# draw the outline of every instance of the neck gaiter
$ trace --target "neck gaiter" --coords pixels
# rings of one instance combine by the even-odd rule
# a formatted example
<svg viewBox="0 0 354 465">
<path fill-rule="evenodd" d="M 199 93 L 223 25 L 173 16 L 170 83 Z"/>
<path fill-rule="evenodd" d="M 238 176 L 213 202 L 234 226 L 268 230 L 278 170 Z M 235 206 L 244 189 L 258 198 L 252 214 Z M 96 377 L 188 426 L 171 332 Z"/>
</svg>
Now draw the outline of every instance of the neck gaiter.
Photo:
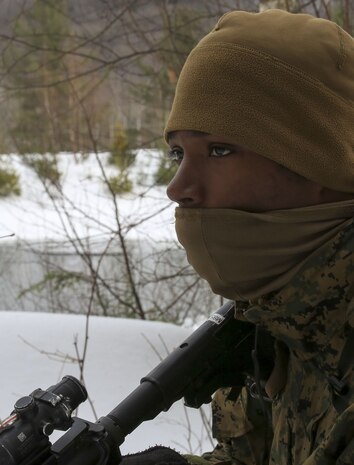
<svg viewBox="0 0 354 465">
<path fill-rule="evenodd" d="M 229 299 L 246 301 L 255 299 L 280 289 L 291 280 L 309 258 L 334 238 L 338 232 L 349 223 L 354 215 L 354 200 L 345 201 L 293 209 L 272 211 L 264 213 L 253 213 L 231 209 L 176 208 L 176 232 L 179 241 L 186 250 L 188 260 L 197 273 L 208 282 L 213 292 Z"/>
</svg>

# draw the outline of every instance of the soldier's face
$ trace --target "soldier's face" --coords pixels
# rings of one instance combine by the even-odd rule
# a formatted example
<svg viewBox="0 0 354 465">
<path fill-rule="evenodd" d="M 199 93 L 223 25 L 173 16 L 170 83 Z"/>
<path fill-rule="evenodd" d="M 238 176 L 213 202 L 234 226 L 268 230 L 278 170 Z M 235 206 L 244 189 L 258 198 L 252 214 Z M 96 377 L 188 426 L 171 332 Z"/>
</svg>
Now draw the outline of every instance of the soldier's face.
<svg viewBox="0 0 354 465">
<path fill-rule="evenodd" d="M 177 173 L 167 188 L 168 197 L 183 207 L 216 208 L 231 208 L 253 212 L 260 212 L 301 207 L 350 198 L 354 196 L 331 191 L 290 171 L 276 163 L 258 154 L 238 145 L 233 138 L 221 137 L 194 131 L 176 131 L 171 134 L 169 140 L 171 158 L 176 160 L 178 167 Z"/>
</svg>

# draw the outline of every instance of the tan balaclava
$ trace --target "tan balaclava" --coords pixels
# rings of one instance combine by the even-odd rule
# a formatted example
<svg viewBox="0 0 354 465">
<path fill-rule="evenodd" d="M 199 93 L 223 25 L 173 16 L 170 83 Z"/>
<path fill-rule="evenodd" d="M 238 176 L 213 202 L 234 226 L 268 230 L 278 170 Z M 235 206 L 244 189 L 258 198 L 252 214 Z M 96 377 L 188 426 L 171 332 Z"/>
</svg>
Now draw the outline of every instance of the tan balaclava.
<svg viewBox="0 0 354 465">
<path fill-rule="evenodd" d="M 210 33 L 202 39 L 189 56 L 180 75 L 172 108 L 165 130 L 165 138 L 172 131 L 187 129 L 206 132 L 214 135 L 234 137 L 239 144 L 272 160 L 309 179 L 329 188 L 340 191 L 354 193 L 354 39 L 333 22 L 303 14 L 293 14 L 280 10 L 268 10 L 261 13 L 252 13 L 237 11 L 225 14 Z"/>
<path fill-rule="evenodd" d="M 278 10 L 268 10 L 257 14 L 238 11 L 224 15 L 213 30 L 198 44 L 187 59 L 178 82 L 174 102 L 165 130 L 165 138 L 171 132 L 181 130 L 194 130 L 221 136 L 233 137 L 238 144 L 260 154 L 321 185 L 338 191 L 354 193 L 354 40 L 335 23 L 303 14 L 293 14 Z M 197 272 L 208 281 L 214 292 L 229 298 L 245 300 L 254 299 L 281 288 L 296 274 L 310 257 L 334 238 L 339 231 L 351 222 L 354 212 L 354 200 L 335 204 L 255 214 L 235 210 L 176 208 L 176 229 L 178 237 L 187 252 L 188 259 Z"/>
</svg>

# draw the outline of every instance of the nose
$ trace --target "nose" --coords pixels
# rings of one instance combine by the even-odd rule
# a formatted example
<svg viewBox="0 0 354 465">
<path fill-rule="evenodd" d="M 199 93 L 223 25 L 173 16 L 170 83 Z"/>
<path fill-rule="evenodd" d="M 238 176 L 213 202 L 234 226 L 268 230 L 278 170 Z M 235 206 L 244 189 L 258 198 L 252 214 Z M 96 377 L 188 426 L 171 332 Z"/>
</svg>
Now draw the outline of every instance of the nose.
<svg viewBox="0 0 354 465">
<path fill-rule="evenodd" d="M 179 206 L 191 208 L 194 207 L 201 207 L 203 200 L 203 192 L 204 192 L 201 172 L 197 167 L 185 159 L 183 159 L 174 177 L 169 184 L 167 188 L 167 196 L 173 201 L 179 204 Z"/>
</svg>

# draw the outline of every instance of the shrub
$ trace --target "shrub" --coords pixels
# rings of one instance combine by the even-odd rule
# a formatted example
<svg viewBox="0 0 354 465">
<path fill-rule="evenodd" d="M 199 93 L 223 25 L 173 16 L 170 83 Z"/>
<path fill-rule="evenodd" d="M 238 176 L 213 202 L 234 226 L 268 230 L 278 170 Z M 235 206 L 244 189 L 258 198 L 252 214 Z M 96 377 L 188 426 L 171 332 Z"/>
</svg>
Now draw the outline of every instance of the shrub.
<svg viewBox="0 0 354 465">
<path fill-rule="evenodd" d="M 13 195 L 20 196 L 21 192 L 19 177 L 16 172 L 2 168 L 0 168 L 0 197 L 4 198 Z"/>
<path fill-rule="evenodd" d="M 134 163 L 136 155 L 129 147 L 130 146 L 128 134 L 124 128 L 121 123 L 117 123 L 115 127 L 114 137 L 111 152 L 109 159 L 109 163 L 115 165 L 122 171 L 127 169 Z"/>
<path fill-rule="evenodd" d="M 56 158 L 51 158 L 44 156 L 39 156 L 41 157 L 36 157 L 29 160 L 28 163 L 42 180 L 48 181 L 54 185 L 58 185 L 60 181 L 61 174 L 58 168 Z"/>
<path fill-rule="evenodd" d="M 132 181 L 129 179 L 126 173 L 121 173 L 121 174 L 114 176 L 110 177 L 108 180 L 110 188 L 111 191 L 116 195 L 127 193 L 131 192 L 133 187 Z"/>
<path fill-rule="evenodd" d="M 177 170 L 178 166 L 177 164 L 171 163 L 171 161 L 165 158 L 162 158 L 160 162 L 159 166 L 154 176 L 156 185 L 166 185 L 171 181 L 175 174 Z"/>
</svg>

